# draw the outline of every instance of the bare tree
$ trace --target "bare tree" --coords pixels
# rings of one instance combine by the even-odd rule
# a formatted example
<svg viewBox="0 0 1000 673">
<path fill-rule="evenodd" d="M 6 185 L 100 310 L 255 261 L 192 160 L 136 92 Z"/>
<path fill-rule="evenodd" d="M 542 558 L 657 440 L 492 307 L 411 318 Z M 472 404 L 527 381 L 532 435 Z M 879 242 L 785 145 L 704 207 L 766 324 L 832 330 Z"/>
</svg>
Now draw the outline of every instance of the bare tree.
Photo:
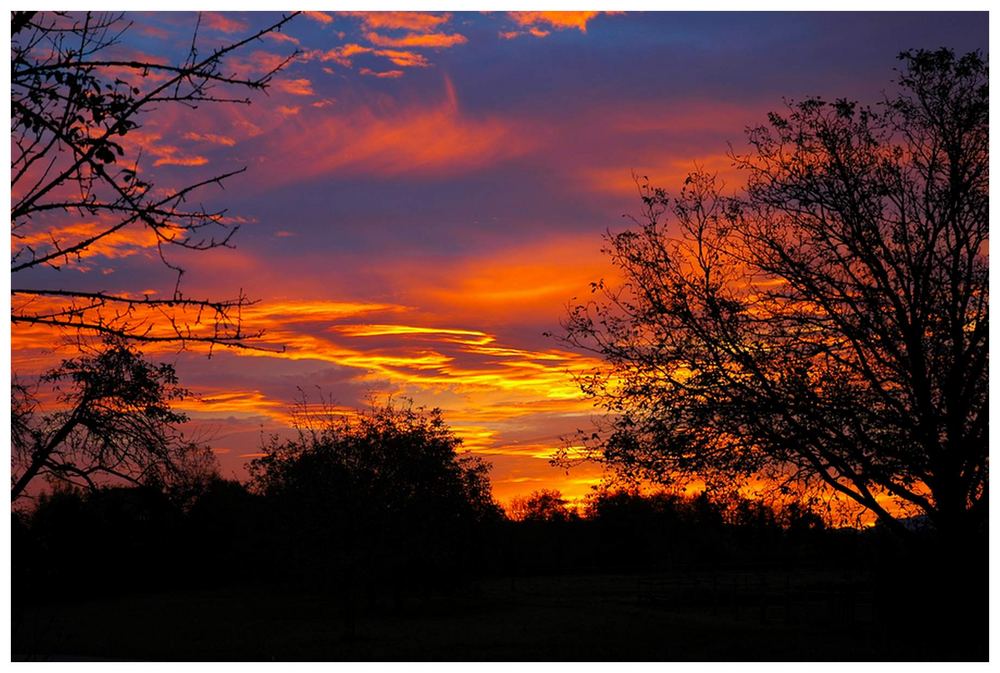
<svg viewBox="0 0 1000 673">
<path fill-rule="evenodd" d="M 959 536 L 984 528 L 987 501 L 988 265 L 988 66 L 977 52 L 958 58 L 949 50 L 904 52 L 896 92 L 874 108 L 846 101 L 805 100 L 769 117 L 769 125 L 748 131 L 750 153 L 733 157 L 748 178 L 745 191 L 726 197 L 712 176 L 693 174 L 673 201 L 661 190 L 641 185 L 645 216 L 635 229 L 607 236 L 608 252 L 625 279 L 623 286 L 594 283 L 595 299 L 572 309 L 565 326 L 567 342 L 602 354 L 607 365 L 581 380 L 584 392 L 600 401 L 609 413 L 605 427 L 589 437 L 594 455 L 627 473 L 663 481 L 680 478 L 741 483 L 740 476 L 764 475 L 783 490 L 821 486 L 864 507 L 899 529 L 901 514 L 924 513 L 942 533 Z"/>
<path fill-rule="evenodd" d="M 202 53 L 197 26 L 183 62 L 172 64 L 115 57 L 114 47 L 131 25 L 119 14 L 11 12 L 11 70 L 12 322 L 122 337 L 140 341 L 200 342 L 230 346 L 246 345 L 260 333 L 244 331 L 240 311 L 250 303 L 245 295 L 223 300 L 197 299 L 182 294 L 180 284 L 183 269 L 166 255 L 171 247 L 199 251 L 228 246 L 238 226 L 226 220 L 225 211 L 188 205 L 199 189 L 221 183 L 246 169 L 227 172 L 178 187 L 154 186 L 144 176 L 141 148 L 125 143 L 147 115 L 166 105 L 198 106 L 207 103 L 250 104 L 241 91 L 264 91 L 275 74 L 293 58 L 293 54 L 259 77 L 229 71 L 226 58 L 268 33 L 280 30 L 294 14 L 239 40 Z M 139 294 L 52 287 L 38 281 L 38 269 L 73 267 L 99 247 L 141 229 L 151 233 L 160 259 L 177 277 L 172 294 L 159 300 Z M 68 227 L 86 217 L 89 227 Z"/>
</svg>

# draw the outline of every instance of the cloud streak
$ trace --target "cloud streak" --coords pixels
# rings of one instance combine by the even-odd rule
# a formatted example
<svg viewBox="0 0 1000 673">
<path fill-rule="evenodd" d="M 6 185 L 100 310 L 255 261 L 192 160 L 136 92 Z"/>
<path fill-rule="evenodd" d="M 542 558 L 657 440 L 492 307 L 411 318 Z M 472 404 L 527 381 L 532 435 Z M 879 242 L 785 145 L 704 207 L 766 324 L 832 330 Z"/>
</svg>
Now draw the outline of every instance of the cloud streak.
<svg viewBox="0 0 1000 673">
<path fill-rule="evenodd" d="M 268 147 L 261 151 L 268 157 L 295 157 L 276 172 L 268 176 L 273 186 L 292 180 L 313 179 L 320 176 L 350 173 L 356 175 L 417 175 L 449 174 L 492 164 L 527 153 L 533 141 L 520 129 L 498 118 L 479 118 L 465 115 L 460 108 L 454 86 L 446 78 L 443 99 L 433 104 L 384 104 L 377 107 L 360 107 L 343 112 L 334 108 L 313 111 L 308 120 L 308 134 L 298 128 L 286 127 L 268 138 Z M 393 62 L 411 64 L 409 55 L 400 52 Z"/>
<path fill-rule="evenodd" d="M 429 33 L 420 34 L 415 32 L 401 37 L 390 37 L 373 32 L 369 32 L 364 35 L 368 41 L 375 45 L 383 47 L 435 48 L 437 49 L 448 48 L 468 42 L 467 38 L 461 34 Z"/>
</svg>

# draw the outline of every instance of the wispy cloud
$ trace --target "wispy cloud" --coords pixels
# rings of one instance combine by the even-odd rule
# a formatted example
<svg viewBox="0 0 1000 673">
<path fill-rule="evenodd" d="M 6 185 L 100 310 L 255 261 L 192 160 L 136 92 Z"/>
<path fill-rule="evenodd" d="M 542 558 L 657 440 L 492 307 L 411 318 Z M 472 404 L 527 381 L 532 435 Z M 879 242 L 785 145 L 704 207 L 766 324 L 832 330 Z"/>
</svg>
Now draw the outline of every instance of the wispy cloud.
<svg viewBox="0 0 1000 673">
<path fill-rule="evenodd" d="M 184 134 L 184 138 L 193 141 L 225 146 L 235 146 L 236 140 L 231 137 L 225 135 L 210 133 L 202 133 L 190 131 Z"/>
<path fill-rule="evenodd" d="M 279 128 L 266 139 L 276 150 L 262 150 L 274 161 L 291 158 L 267 176 L 270 184 L 284 184 L 288 181 L 348 172 L 354 175 L 429 175 L 452 174 L 495 163 L 524 154 L 533 146 L 533 140 L 524 130 L 501 118 L 467 116 L 461 109 L 452 83 L 444 80 L 444 98 L 435 104 L 383 102 L 376 107 L 364 105 L 341 111 L 336 107 L 311 111 L 308 121 L 310 133 L 304 134 L 293 128 Z M 400 52 L 393 62 L 412 65 L 409 55 Z M 398 77 L 391 71 L 383 77 Z"/>
<path fill-rule="evenodd" d="M 432 33 L 412 33 L 399 37 L 391 37 L 373 32 L 369 32 L 364 35 L 368 41 L 375 45 L 385 47 L 447 48 L 466 43 L 468 41 L 466 37 L 460 34 Z"/>
<path fill-rule="evenodd" d="M 132 131 L 126 139 L 129 145 L 141 147 L 143 153 L 153 157 L 153 166 L 200 166 L 208 163 L 208 158 L 199 154 L 193 154 L 173 143 L 163 142 L 163 132 L 146 131 L 141 129 Z"/>
<path fill-rule="evenodd" d="M 368 68 L 361 68 L 359 71 L 360 74 L 380 78 L 386 78 L 393 79 L 401 77 L 404 75 L 404 71 L 400 70 L 375 71 Z"/>
</svg>

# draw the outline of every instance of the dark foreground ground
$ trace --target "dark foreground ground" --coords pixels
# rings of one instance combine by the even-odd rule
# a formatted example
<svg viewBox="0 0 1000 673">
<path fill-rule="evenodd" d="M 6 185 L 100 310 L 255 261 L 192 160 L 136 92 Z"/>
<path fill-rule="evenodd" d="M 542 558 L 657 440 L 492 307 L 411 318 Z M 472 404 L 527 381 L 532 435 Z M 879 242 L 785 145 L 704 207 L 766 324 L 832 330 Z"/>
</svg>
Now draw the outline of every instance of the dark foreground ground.
<svg viewBox="0 0 1000 673">
<path fill-rule="evenodd" d="M 13 614 L 13 651 L 15 660 L 610 660 L 876 660 L 986 659 L 985 640 L 977 653 L 936 629 L 910 628 L 926 621 L 885 606 L 871 580 L 828 570 L 766 571 L 716 570 L 630 575 L 590 575 L 473 579 L 452 590 L 395 598 L 381 596 L 352 611 L 336 599 L 276 588 L 224 589 L 124 595 L 107 599 L 33 605 Z"/>
</svg>

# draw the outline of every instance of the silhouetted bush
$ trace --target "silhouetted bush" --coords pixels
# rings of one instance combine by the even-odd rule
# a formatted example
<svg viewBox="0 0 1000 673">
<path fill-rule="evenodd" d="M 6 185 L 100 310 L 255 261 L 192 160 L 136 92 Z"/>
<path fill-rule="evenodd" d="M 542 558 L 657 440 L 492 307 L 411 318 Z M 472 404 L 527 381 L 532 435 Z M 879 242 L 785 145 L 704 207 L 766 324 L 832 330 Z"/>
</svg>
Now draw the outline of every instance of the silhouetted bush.
<svg viewBox="0 0 1000 673">
<path fill-rule="evenodd" d="M 251 462 L 252 489 L 264 497 L 282 554 L 287 554 L 294 578 L 333 590 L 348 586 L 440 583 L 475 561 L 482 526 L 498 520 L 501 514 L 491 495 L 487 464 L 475 456 L 456 453 L 461 443 L 446 425 L 439 412 L 390 402 L 355 415 L 334 415 L 301 407 L 297 419 L 297 437 L 286 441 L 273 440 L 262 457 Z"/>
</svg>

